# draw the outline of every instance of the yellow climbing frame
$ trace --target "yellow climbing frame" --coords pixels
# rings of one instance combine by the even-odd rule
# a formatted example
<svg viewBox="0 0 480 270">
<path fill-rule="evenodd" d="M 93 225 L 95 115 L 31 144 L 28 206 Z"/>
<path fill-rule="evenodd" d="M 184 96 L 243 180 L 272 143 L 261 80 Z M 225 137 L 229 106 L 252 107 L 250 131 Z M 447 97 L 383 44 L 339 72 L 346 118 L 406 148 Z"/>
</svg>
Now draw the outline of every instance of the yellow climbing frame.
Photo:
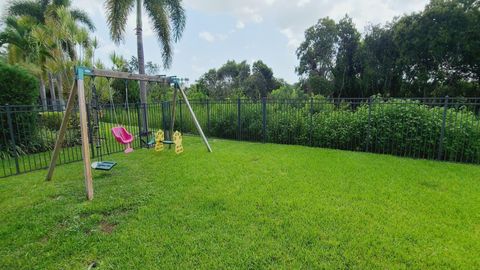
<svg viewBox="0 0 480 270">
<path fill-rule="evenodd" d="M 165 134 L 163 130 L 158 130 L 155 135 L 155 151 L 159 152 L 164 150 L 164 148 Z M 184 150 L 182 143 L 183 139 L 182 135 L 179 131 L 175 131 L 173 135 L 173 142 L 175 145 L 175 150 L 176 154 L 181 154 Z"/>
<path fill-rule="evenodd" d="M 182 138 L 182 134 L 178 131 L 174 131 L 176 132 L 173 135 L 173 141 L 175 145 L 175 150 L 176 154 L 179 154 L 183 152 Z"/>
</svg>

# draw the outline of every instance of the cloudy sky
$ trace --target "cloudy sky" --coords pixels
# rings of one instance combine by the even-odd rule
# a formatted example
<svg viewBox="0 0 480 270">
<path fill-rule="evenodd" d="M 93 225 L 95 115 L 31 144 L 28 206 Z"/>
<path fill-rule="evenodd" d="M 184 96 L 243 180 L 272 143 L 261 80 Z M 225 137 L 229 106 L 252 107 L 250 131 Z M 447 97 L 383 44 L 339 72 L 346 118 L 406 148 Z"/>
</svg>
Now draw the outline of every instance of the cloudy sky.
<svg viewBox="0 0 480 270">
<path fill-rule="evenodd" d="M 422 0 L 259 0 L 183 0 L 187 13 L 187 25 L 182 40 L 176 44 L 173 64 L 170 70 L 162 70 L 162 74 L 183 76 L 195 80 L 209 69 L 218 67 L 228 60 L 245 61 L 251 62 L 260 59 L 273 68 L 275 76 L 283 78 L 290 82 L 294 82 L 298 79 L 294 71 L 297 62 L 295 50 L 303 38 L 303 31 L 321 18 L 328 16 L 336 20 L 347 14 L 352 18 L 361 32 L 370 23 L 382 23 L 392 20 L 393 17 L 422 9 L 428 1 Z M 84 9 L 94 20 L 97 30 L 93 35 L 99 39 L 100 47 L 96 53 L 110 67 L 108 56 L 114 50 L 128 58 L 136 53 L 134 29 L 134 13 L 130 16 L 127 28 L 127 37 L 122 45 L 116 46 L 110 41 L 105 18 L 103 0 L 72 0 L 74 6 Z M 159 46 L 145 17 L 144 30 L 145 57 L 147 61 L 161 63 Z M 0 0 L 0 9 L 4 9 L 6 0 Z"/>
</svg>

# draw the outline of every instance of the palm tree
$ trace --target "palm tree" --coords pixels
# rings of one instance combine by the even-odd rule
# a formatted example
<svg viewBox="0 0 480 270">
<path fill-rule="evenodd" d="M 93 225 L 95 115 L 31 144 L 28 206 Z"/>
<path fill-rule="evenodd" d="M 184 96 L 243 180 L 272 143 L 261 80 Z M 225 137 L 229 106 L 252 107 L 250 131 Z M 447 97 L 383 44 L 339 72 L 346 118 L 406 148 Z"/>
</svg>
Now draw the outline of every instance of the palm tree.
<svg viewBox="0 0 480 270">
<path fill-rule="evenodd" d="M 74 22 L 74 24 L 82 24 L 86 26 L 91 30 L 95 30 L 94 24 L 87 14 L 82 10 L 71 8 L 71 4 L 70 0 L 15 0 L 7 7 L 7 15 L 18 18 L 26 18 L 31 21 L 31 22 L 40 26 L 46 26 L 50 21 L 54 20 L 61 21 L 62 12 L 68 12 L 68 14 Z M 50 91 L 53 104 L 57 103 L 55 95 L 53 79 L 54 78 L 53 74 L 47 74 L 50 81 Z M 63 49 L 68 51 L 72 57 L 75 47 L 69 46 L 70 44 L 67 40 L 67 43 L 55 44 L 56 45 L 60 45 Z M 44 88 L 45 89 L 43 75 L 40 79 L 41 83 L 41 94 Z M 57 76 L 57 80 L 62 81 L 62 77 L 58 79 L 58 73 Z M 62 99 L 59 92 L 60 104 Z M 42 94 L 42 103 L 45 103 Z M 62 87 L 58 87 L 60 93 Z"/>
<path fill-rule="evenodd" d="M 7 59 L 9 63 L 14 64 L 14 63 L 22 65 L 33 74 L 39 77 L 40 85 L 40 95 L 43 107 L 47 109 L 44 75 L 44 62 L 50 55 L 46 48 L 40 45 L 37 40 L 33 37 L 32 33 L 35 29 L 35 25 L 30 18 L 23 17 L 18 19 L 10 16 L 5 19 L 5 27 L 4 31 L 0 33 L 0 46 L 7 44 L 7 52 L 8 56 Z"/>
<path fill-rule="evenodd" d="M 185 11 L 182 5 L 182 0 L 106 0 L 107 18 L 107 22 L 109 26 L 112 40 L 117 44 L 124 40 L 125 29 L 128 15 L 136 5 L 136 28 L 138 65 L 140 74 L 145 74 L 145 62 L 143 46 L 142 25 L 142 10 L 144 7 L 152 22 L 154 30 L 162 49 L 163 66 L 169 69 L 172 59 L 173 52 L 172 47 L 172 41 L 177 42 L 181 37 L 185 27 L 186 19 Z M 140 100 L 144 105 L 147 100 L 147 94 L 145 82 L 140 82 Z M 147 123 L 142 123 L 143 130 L 146 130 Z"/>
</svg>

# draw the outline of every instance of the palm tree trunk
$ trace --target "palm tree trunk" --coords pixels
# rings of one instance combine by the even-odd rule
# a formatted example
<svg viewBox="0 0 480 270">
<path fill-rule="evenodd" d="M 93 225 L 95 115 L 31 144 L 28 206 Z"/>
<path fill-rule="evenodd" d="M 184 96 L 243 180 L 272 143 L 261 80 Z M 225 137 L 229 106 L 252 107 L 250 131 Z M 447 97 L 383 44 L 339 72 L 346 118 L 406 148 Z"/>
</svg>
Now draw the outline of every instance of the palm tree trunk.
<svg viewBox="0 0 480 270">
<path fill-rule="evenodd" d="M 56 110 L 57 106 L 56 95 L 55 91 L 54 80 L 52 75 L 49 71 L 48 75 L 50 92 L 51 99 L 51 103 L 54 110 Z"/>
<path fill-rule="evenodd" d="M 137 0 L 136 6 L 137 10 L 137 16 L 136 14 L 137 24 L 136 30 L 137 40 L 137 50 L 138 62 L 139 74 L 145 74 L 145 64 L 143 44 L 142 27 L 142 0 Z M 140 81 L 140 99 L 142 106 L 142 131 L 144 132 L 148 131 L 147 114 L 146 106 L 147 100 L 147 92 L 146 85 L 144 81 Z"/>
<path fill-rule="evenodd" d="M 48 109 L 46 97 L 46 94 L 45 83 L 42 77 L 40 77 L 40 96 L 43 109 L 45 112 Z"/>
<path fill-rule="evenodd" d="M 57 85 L 58 97 L 59 109 L 63 110 L 64 108 L 63 90 L 63 81 L 61 73 L 58 73 L 56 77 L 57 79 Z"/>
</svg>

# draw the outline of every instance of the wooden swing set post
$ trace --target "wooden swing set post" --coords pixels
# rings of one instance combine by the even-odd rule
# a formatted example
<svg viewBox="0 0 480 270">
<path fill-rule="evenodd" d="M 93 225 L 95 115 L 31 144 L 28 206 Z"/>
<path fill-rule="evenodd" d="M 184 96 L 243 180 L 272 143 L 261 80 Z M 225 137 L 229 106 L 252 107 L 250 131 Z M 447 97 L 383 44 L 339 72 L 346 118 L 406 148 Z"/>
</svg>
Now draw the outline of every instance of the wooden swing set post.
<svg viewBox="0 0 480 270">
<path fill-rule="evenodd" d="M 174 136 L 173 135 L 175 122 L 176 116 L 176 109 L 177 93 L 177 89 L 178 88 L 174 87 L 173 99 L 172 106 L 172 110 L 170 130 L 170 137 Z M 170 140 L 172 139 L 170 138 L 169 138 Z"/>
<path fill-rule="evenodd" d="M 81 135 L 82 147 L 81 146 L 84 166 L 84 175 L 86 194 L 88 200 L 93 200 L 93 182 L 91 165 L 89 144 L 88 129 L 87 118 L 86 105 L 84 85 L 83 75 L 83 71 L 76 71 L 82 75 L 77 77 L 78 102 L 79 106 L 80 122 Z"/>
<path fill-rule="evenodd" d="M 68 121 L 73 110 L 74 107 L 75 91 L 78 96 L 78 100 L 80 120 L 80 124 L 82 147 L 81 146 L 84 166 L 84 175 L 87 200 L 93 200 L 93 182 L 90 164 L 90 154 L 88 132 L 87 117 L 84 84 L 84 70 L 81 68 L 76 68 L 75 81 L 71 90 L 64 115 L 62 121 L 59 134 L 57 139 L 47 175 L 46 180 L 51 180 L 62 145 L 65 137 L 65 133 L 68 125 Z"/>
</svg>

